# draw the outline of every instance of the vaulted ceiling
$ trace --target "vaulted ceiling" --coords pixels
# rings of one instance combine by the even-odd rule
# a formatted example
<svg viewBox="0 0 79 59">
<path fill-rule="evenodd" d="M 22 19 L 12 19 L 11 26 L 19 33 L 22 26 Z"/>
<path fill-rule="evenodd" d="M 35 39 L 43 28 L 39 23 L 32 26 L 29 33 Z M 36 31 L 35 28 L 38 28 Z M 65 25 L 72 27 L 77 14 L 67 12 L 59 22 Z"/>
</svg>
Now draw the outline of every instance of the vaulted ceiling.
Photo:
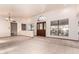
<svg viewBox="0 0 79 59">
<path fill-rule="evenodd" d="M 8 5 L 10 4 L 5 5 L 7 4 L 4 4 L 0 5 L 0 16 L 8 17 L 10 13 L 11 16 L 20 17 L 26 18 L 34 16 L 39 14 L 42 13 L 49 11 L 53 10 L 51 11 L 60 10 L 66 7 L 67 5 L 61 4 L 12 4 Z M 68 6 L 69 6 L 70 5 L 68 5 Z"/>
</svg>

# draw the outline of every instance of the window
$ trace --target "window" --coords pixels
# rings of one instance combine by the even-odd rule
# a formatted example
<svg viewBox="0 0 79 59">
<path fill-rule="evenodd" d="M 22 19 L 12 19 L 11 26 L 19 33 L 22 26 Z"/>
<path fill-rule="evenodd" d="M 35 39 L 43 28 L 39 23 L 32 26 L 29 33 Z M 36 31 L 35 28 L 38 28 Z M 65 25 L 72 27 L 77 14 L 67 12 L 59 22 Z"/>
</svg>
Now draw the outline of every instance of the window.
<svg viewBox="0 0 79 59">
<path fill-rule="evenodd" d="M 58 20 L 54 21 L 51 21 L 51 26 L 58 26 Z"/>
<path fill-rule="evenodd" d="M 65 20 L 59 20 L 59 36 L 68 36 L 69 30 L 69 26 L 68 28 L 69 24 L 68 26 L 69 22 L 68 24 L 68 19 L 63 19 Z"/>
<path fill-rule="evenodd" d="M 22 24 L 21 26 L 23 31 L 27 30 L 26 29 L 26 24 Z"/>
<path fill-rule="evenodd" d="M 34 25 L 32 24 L 30 24 L 30 31 L 33 31 L 34 29 Z"/>
<path fill-rule="evenodd" d="M 44 29 L 43 28 L 43 26 L 41 22 L 40 24 L 40 30 Z"/>
<path fill-rule="evenodd" d="M 53 35 L 58 35 L 58 20 L 56 21 L 51 21 L 51 29 L 50 34 Z"/>
<path fill-rule="evenodd" d="M 44 28 L 43 27 L 43 23 L 37 23 L 37 29 L 39 30 L 43 30 Z"/>
<path fill-rule="evenodd" d="M 68 36 L 69 32 L 69 26 L 68 28 L 69 24 L 69 23 L 68 19 L 65 19 L 61 20 L 51 21 L 51 22 L 50 35 L 61 36 Z"/>
<path fill-rule="evenodd" d="M 28 25 L 27 28 L 28 26 L 28 31 L 33 31 L 34 29 L 34 24 L 26 24 Z"/>
</svg>

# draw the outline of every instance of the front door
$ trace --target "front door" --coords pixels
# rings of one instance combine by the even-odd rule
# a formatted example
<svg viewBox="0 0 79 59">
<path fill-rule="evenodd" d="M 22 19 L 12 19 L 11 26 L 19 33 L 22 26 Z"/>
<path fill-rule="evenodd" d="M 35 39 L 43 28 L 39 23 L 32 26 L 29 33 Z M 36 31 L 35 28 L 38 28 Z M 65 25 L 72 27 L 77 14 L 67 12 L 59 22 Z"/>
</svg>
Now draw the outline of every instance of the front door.
<svg viewBox="0 0 79 59">
<path fill-rule="evenodd" d="M 16 36 L 17 34 L 17 23 L 12 23 L 11 21 L 11 36 Z"/>
<path fill-rule="evenodd" d="M 37 36 L 46 36 L 46 22 L 38 22 L 37 25 Z"/>
</svg>

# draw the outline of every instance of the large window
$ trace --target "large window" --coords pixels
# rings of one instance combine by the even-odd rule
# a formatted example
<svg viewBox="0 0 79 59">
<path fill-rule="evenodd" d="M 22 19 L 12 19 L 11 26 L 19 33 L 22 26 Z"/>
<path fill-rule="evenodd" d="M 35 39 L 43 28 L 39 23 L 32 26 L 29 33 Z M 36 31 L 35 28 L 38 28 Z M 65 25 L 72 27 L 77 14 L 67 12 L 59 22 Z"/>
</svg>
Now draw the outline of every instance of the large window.
<svg viewBox="0 0 79 59">
<path fill-rule="evenodd" d="M 53 35 L 58 35 L 58 21 L 51 21 L 51 29 L 50 34 Z"/>
<path fill-rule="evenodd" d="M 26 24 L 21 24 L 21 28 L 24 32 L 26 29 Z"/>
<path fill-rule="evenodd" d="M 65 20 L 59 20 L 59 36 L 68 36 L 69 30 L 69 24 L 68 26 L 69 22 L 68 24 L 68 19 L 63 19 Z"/>
<path fill-rule="evenodd" d="M 69 32 L 69 26 L 68 28 L 69 24 L 69 23 L 68 19 L 65 19 L 61 20 L 51 21 L 51 22 L 50 35 L 61 36 L 68 36 Z"/>
</svg>

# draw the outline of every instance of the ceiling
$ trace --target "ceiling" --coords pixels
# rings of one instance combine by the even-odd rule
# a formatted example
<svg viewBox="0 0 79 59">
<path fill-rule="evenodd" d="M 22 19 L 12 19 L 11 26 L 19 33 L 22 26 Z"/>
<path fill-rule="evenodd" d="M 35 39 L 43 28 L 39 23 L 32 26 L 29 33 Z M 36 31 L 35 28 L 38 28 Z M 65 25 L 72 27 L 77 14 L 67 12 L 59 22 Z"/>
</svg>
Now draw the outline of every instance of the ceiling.
<svg viewBox="0 0 79 59">
<path fill-rule="evenodd" d="M 8 17 L 10 13 L 11 16 L 18 17 L 26 18 L 34 16 L 39 14 L 42 13 L 49 11 L 53 10 L 51 11 L 60 10 L 64 8 L 69 6 L 70 5 L 58 4 L 9 4 L 5 5 L 7 4 L 3 4 L 1 5 L 0 6 L 0 16 Z"/>
</svg>

